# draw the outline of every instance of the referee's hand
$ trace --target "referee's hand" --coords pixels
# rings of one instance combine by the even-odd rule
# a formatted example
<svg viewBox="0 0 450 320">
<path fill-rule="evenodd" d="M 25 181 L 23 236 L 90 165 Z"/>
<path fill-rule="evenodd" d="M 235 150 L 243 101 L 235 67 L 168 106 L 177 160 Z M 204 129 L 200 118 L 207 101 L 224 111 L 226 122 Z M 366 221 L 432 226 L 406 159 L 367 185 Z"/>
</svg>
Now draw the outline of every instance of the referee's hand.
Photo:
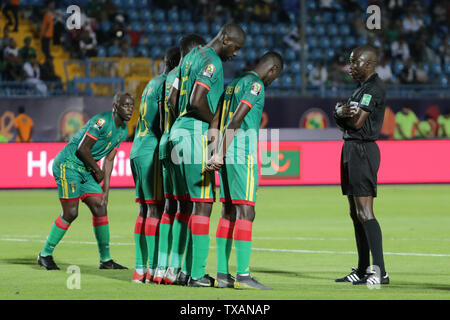
<svg viewBox="0 0 450 320">
<path fill-rule="evenodd" d="M 337 116 L 341 118 L 345 118 L 352 117 L 357 113 L 357 108 L 359 107 L 352 105 L 350 105 L 338 102 L 335 108 Z"/>
</svg>

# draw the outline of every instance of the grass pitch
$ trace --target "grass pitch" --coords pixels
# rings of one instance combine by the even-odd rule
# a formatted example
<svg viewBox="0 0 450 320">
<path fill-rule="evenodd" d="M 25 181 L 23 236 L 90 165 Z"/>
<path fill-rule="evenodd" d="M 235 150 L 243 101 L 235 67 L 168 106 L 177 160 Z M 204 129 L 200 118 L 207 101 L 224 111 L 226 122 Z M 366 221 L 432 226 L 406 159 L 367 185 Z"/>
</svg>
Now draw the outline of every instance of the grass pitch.
<svg viewBox="0 0 450 320">
<path fill-rule="evenodd" d="M 92 228 L 92 219 L 87 207 L 80 203 L 79 217 L 71 226 L 54 253 L 55 260 L 60 267 L 60 271 L 47 271 L 37 265 L 36 258 L 54 221 L 61 211 L 56 190 L 28 190 L 0 191 L 0 299 L 145 299 L 222 300 L 361 299 L 450 299 L 450 185 L 392 185 L 379 187 L 379 195 L 375 202 L 375 214 L 382 228 L 386 267 L 392 283 L 379 289 L 334 283 L 334 279 L 348 273 L 357 263 L 356 250 L 352 223 L 349 217 L 346 198 L 340 195 L 339 186 L 301 187 L 265 187 L 259 189 L 253 233 L 253 250 L 251 260 L 251 269 L 254 276 L 263 283 L 273 287 L 274 291 L 253 291 L 207 288 L 191 288 L 175 286 L 136 284 L 130 282 L 134 265 L 134 246 L 133 233 L 138 207 L 134 202 L 134 189 L 113 189 L 110 194 L 108 207 L 111 235 L 111 252 L 114 260 L 129 267 L 129 271 L 98 270 L 98 252 Z M 215 203 L 210 229 L 211 245 L 206 271 L 214 277 L 216 272 L 215 232 L 220 212 L 221 204 Z M 70 290 L 66 284 L 70 275 L 66 271 L 70 265 L 79 266 L 81 273 L 81 288 Z M 231 272 L 236 271 L 234 250 L 230 260 Z"/>
</svg>

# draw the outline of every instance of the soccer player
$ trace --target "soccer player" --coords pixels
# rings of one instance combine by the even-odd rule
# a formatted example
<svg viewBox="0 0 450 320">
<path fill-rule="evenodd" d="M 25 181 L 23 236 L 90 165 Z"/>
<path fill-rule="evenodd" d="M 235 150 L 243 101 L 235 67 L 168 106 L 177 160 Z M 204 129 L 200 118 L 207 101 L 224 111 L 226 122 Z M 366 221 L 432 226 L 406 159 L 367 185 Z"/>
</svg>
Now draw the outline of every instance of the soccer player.
<svg viewBox="0 0 450 320">
<path fill-rule="evenodd" d="M 220 170 L 221 183 L 220 188 L 223 207 L 216 234 L 218 271 L 215 286 L 221 288 L 225 287 L 248 288 L 267 290 L 271 288 L 260 283 L 250 276 L 249 266 L 251 251 L 252 224 L 255 218 L 255 212 L 256 190 L 258 182 L 258 174 L 257 157 L 259 129 L 264 105 L 264 91 L 281 73 L 283 66 L 283 59 L 277 52 L 269 52 L 264 54 L 252 70 L 234 79 L 226 88 L 223 101 L 220 120 L 222 136 L 220 144 L 212 157 L 208 162 L 207 171 Z M 232 245 L 233 229 L 237 259 L 237 271 L 236 282 L 229 273 L 228 264 Z"/>
<path fill-rule="evenodd" d="M 170 106 L 168 100 L 172 87 L 173 83 L 177 76 L 179 71 L 179 65 L 167 74 L 165 85 L 165 95 L 163 120 L 164 126 L 164 131 L 159 144 L 159 159 L 161 160 L 163 168 L 163 180 L 165 204 L 164 211 L 161 219 L 159 237 L 158 267 L 157 267 L 153 281 L 157 283 L 162 283 L 171 284 L 178 283 L 177 279 L 180 273 L 182 260 L 185 248 L 187 223 L 192 210 L 192 203 L 183 197 L 178 197 L 174 189 L 178 184 L 178 180 L 173 172 L 167 145 L 169 136 L 170 129 L 177 116 L 177 106 Z M 180 40 L 180 61 L 194 48 L 207 42 L 200 36 L 195 34 L 190 34 L 183 36 Z M 186 280 L 185 274 L 181 281 L 182 285 Z M 170 267 L 168 267 L 169 259 L 169 255 L 171 257 L 170 262 Z"/>
<path fill-rule="evenodd" d="M 224 84 L 222 62 L 237 56 L 240 49 L 245 44 L 245 33 L 237 24 L 228 24 L 223 26 L 217 35 L 205 46 L 193 49 L 189 54 L 185 56 L 180 66 L 179 75 L 173 86 L 179 91 L 178 105 L 179 115 L 171 129 L 169 141 L 172 146 L 171 159 L 174 163 L 176 174 L 185 182 L 186 194 L 177 194 L 177 196 L 187 196 L 193 203 L 193 209 L 188 224 L 188 250 L 192 239 L 192 263 L 186 268 L 190 278 L 188 285 L 196 287 L 210 287 L 214 285 L 214 279 L 205 273 L 205 267 L 209 249 L 209 226 L 210 216 L 215 195 L 214 184 L 214 173 L 204 171 L 208 157 L 208 141 L 214 141 L 214 135 L 208 136 L 208 129 L 211 124 L 219 120 L 216 111 L 218 103 L 223 91 Z M 173 105 L 173 98 L 177 93 L 173 89 L 168 101 Z"/>
<path fill-rule="evenodd" d="M 49 270 L 59 269 L 53 258 L 53 251 L 65 234 L 68 228 L 78 215 L 79 200 L 83 201 L 89 208 L 93 216 L 93 227 L 98 246 L 100 257 L 99 269 L 128 269 L 112 261 L 110 254 L 109 244 L 110 236 L 107 212 L 107 207 L 110 184 L 110 179 L 115 155 L 120 144 L 127 136 L 128 129 L 126 123 L 131 117 L 135 99 L 128 93 L 118 93 L 113 97 L 113 109 L 99 114 L 89 120 L 86 124 L 57 155 L 54 161 L 52 169 L 57 185 L 62 210 L 62 214 L 57 218 L 53 225 L 44 247 L 38 256 L 38 264 Z M 103 168 L 102 170 L 96 162 L 105 157 Z M 103 180 L 103 186 L 99 185 Z"/>
<path fill-rule="evenodd" d="M 166 53 L 164 59 L 164 69 L 162 73 L 149 81 L 142 94 L 138 121 L 135 132 L 135 136 L 130 154 L 130 161 L 136 192 L 136 200 L 139 204 L 139 213 L 135 225 L 134 233 L 135 241 L 135 270 L 132 278 L 132 282 L 152 282 L 157 265 L 158 253 L 159 227 L 164 204 L 161 163 L 159 159 L 158 145 L 162 130 L 161 113 L 164 107 L 164 89 L 167 73 L 178 64 L 180 56 L 179 47 L 171 47 Z"/>
<path fill-rule="evenodd" d="M 353 222 L 359 260 L 358 267 L 345 277 L 334 280 L 338 282 L 350 282 L 356 285 L 369 284 L 389 284 L 389 278 L 385 269 L 382 245 L 382 234 L 380 226 L 374 215 L 373 208 L 373 201 L 377 194 L 377 174 L 380 162 L 380 152 L 376 142 L 380 134 L 385 112 L 385 88 L 383 82 L 375 72 L 377 61 L 377 50 L 371 46 L 365 45 L 353 50 L 350 56 L 350 76 L 360 84 L 345 104 L 338 102 L 335 108 L 334 116 L 338 125 L 343 131 L 344 143 L 341 156 L 341 183 L 342 193 L 347 196 L 350 209 L 350 215 Z M 366 271 L 370 264 L 369 250 L 372 254 L 373 264 L 379 268 L 379 272 Z"/>
</svg>

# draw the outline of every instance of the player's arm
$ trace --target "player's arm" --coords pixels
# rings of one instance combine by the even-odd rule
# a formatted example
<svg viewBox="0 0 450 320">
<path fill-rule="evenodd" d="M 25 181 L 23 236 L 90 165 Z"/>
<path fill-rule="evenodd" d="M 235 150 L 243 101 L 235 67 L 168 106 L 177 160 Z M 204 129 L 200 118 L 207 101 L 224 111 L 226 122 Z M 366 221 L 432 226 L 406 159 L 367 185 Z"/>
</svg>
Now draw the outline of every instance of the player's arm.
<svg viewBox="0 0 450 320">
<path fill-rule="evenodd" d="M 86 166 L 92 170 L 95 179 L 99 184 L 104 178 L 104 173 L 98 165 L 92 156 L 91 149 L 97 140 L 92 136 L 86 133 L 82 140 L 79 144 L 75 154 Z"/>
<path fill-rule="evenodd" d="M 117 152 L 117 148 L 114 148 L 105 158 L 103 166 L 104 176 L 104 178 L 102 188 L 103 192 L 101 204 L 106 206 L 108 202 L 108 198 L 110 186 L 110 180 L 113 168 L 114 163 L 114 159 Z"/>
<path fill-rule="evenodd" d="M 252 108 L 246 103 L 241 101 L 232 117 L 229 122 L 224 133 L 223 134 L 218 147 L 212 158 L 208 161 L 208 165 L 204 168 L 207 171 L 219 170 L 223 164 L 223 159 L 236 134 L 241 127 L 243 121 L 245 117 Z"/>
<path fill-rule="evenodd" d="M 210 127 L 208 131 L 208 140 L 211 144 L 210 147 L 212 151 L 213 149 L 213 153 L 217 153 L 218 143 L 220 136 L 220 132 L 219 125 L 221 117 L 223 105 L 223 96 L 219 101 L 216 111 L 212 120 L 210 124 Z"/>
<path fill-rule="evenodd" d="M 345 118 L 343 122 L 345 127 L 355 130 L 358 130 L 362 128 L 366 120 L 370 114 L 371 113 L 360 108 L 359 108 L 356 113 L 356 114 L 351 117 Z"/>
<path fill-rule="evenodd" d="M 191 108 L 195 111 L 199 119 L 210 124 L 214 118 L 214 114 L 211 112 L 207 98 L 207 96 L 209 89 L 204 85 L 197 81 L 194 85 L 190 98 L 190 104 Z"/>
<path fill-rule="evenodd" d="M 167 103 L 170 111 L 172 115 L 173 119 L 176 119 L 176 115 L 178 115 L 178 105 L 179 91 L 178 87 L 179 83 L 179 78 L 177 77 L 174 81 L 171 90 L 170 90 Z"/>
</svg>

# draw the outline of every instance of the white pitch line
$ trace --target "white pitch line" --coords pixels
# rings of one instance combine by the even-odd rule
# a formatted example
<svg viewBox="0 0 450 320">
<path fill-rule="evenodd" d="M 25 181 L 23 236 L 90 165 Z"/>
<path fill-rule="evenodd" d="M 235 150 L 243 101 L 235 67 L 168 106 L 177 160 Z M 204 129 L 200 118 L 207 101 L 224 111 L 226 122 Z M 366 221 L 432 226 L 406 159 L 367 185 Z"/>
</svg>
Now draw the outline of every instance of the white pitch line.
<svg viewBox="0 0 450 320">
<path fill-rule="evenodd" d="M 292 249 L 282 249 L 260 248 L 252 248 L 252 250 L 258 251 L 277 252 L 300 253 L 325 254 L 350 254 L 354 255 L 357 252 L 351 251 L 332 251 L 314 250 Z M 429 257 L 450 257 L 450 254 L 440 254 L 418 253 L 401 253 L 385 252 L 384 255 L 414 256 Z M 0 238 L 0 241 L 23 242 L 38 242 L 45 243 L 45 240 L 22 239 L 6 238 Z M 97 242 L 83 241 L 62 241 L 59 243 L 74 244 L 78 244 L 97 245 Z M 112 246 L 116 245 L 119 246 L 134 246 L 136 243 L 127 243 L 113 242 L 109 244 Z M 211 246 L 210 249 L 216 249 L 216 247 Z"/>
</svg>

